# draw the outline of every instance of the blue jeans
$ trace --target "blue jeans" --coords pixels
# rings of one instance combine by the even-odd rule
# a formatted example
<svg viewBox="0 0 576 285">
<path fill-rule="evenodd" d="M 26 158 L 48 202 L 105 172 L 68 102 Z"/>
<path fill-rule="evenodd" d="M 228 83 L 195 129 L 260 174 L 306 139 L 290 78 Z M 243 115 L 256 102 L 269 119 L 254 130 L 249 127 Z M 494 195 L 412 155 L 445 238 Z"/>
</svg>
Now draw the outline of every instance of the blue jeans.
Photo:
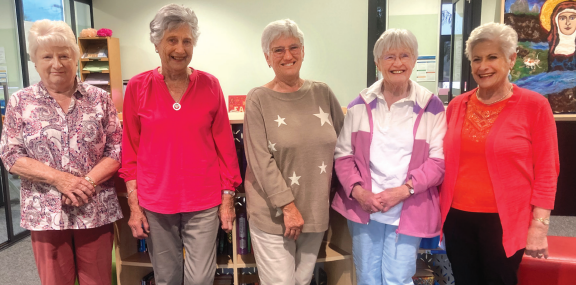
<svg viewBox="0 0 576 285">
<path fill-rule="evenodd" d="M 389 225 L 371 221 L 367 225 L 353 222 L 348 219 L 348 226 L 352 237 L 353 245 L 353 257 L 356 270 L 358 285 L 409 285 L 413 284 L 412 277 L 416 272 L 416 262 L 418 249 L 422 238 L 404 235 L 396 233 L 398 226 Z"/>
</svg>

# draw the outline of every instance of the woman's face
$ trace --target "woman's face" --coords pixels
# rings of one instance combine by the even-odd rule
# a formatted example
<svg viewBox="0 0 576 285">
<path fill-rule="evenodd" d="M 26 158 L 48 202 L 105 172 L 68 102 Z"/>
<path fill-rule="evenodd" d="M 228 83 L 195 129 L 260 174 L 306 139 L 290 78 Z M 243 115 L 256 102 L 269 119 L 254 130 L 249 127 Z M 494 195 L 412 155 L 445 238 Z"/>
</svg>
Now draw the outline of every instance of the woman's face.
<svg viewBox="0 0 576 285">
<path fill-rule="evenodd" d="M 400 85 L 407 84 L 409 80 L 416 61 L 416 59 L 408 49 L 404 48 L 405 49 L 394 49 L 383 52 L 377 63 L 377 67 L 383 77 L 385 84 Z"/>
<path fill-rule="evenodd" d="M 558 25 L 561 32 L 566 35 L 572 35 L 576 30 L 576 13 L 574 12 L 563 12 L 558 15 Z"/>
<path fill-rule="evenodd" d="M 273 41 L 270 45 L 270 52 L 265 55 L 267 63 L 272 67 L 277 77 L 299 77 L 299 73 L 304 57 L 304 48 L 297 37 L 285 37 L 283 36 Z"/>
<path fill-rule="evenodd" d="M 508 82 L 508 73 L 515 63 L 516 57 L 515 52 L 508 60 L 502 51 L 500 45 L 497 41 L 485 40 L 476 44 L 472 50 L 471 57 L 471 66 L 472 74 L 479 87 L 483 89 L 494 89 L 500 87 Z"/>
<path fill-rule="evenodd" d="M 160 56 L 162 69 L 169 72 L 187 72 L 187 68 L 192 59 L 193 51 L 193 40 L 191 30 L 188 25 L 182 24 L 174 29 L 165 31 L 164 35 L 160 43 L 156 47 Z"/>
<path fill-rule="evenodd" d="M 73 58 L 73 53 L 69 47 L 64 47 L 51 46 L 47 47 L 39 47 L 36 52 L 36 60 L 35 64 L 37 72 L 38 72 L 43 83 L 53 88 L 60 89 L 65 89 L 69 88 L 73 85 L 76 74 L 77 64 L 77 60 Z"/>
</svg>

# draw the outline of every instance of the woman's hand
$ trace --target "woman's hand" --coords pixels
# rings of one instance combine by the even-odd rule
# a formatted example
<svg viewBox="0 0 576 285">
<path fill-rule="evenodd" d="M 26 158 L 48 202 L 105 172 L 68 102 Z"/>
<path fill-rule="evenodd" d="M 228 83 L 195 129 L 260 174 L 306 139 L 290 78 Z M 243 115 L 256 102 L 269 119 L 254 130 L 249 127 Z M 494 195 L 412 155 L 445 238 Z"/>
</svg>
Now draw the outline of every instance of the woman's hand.
<svg viewBox="0 0 576 285">
<path fill-rule="evenodd" d="M 381 199 L 379 195 L 375 195 L 370 191 L 366 190 L 359 185 L 355 185 L 352 191 L 352 196 L 361 206 L 363 210 L 369 213 L 374 213 L 379 211 L 383 211 L 384 207 L 383 207 Z"/>
<path fill-rule="evenodd" d="M 150 227 L 148 223 L 147 218 L 143 210 L 139 205 L 138 197 L 137 193 L 137 185 L 136 180 L 131 180 L 127 182 L 126 181 L 127 193 L 131 193 L 128 196 L 128 203 L 131 211 L 129 219 L 128 224 L 132 232 L 134 238 L 141 239 L 147 238 L 150 231 Z"/>
<path fill-rule="evenodd" d="M 227 233 L 228 233 L 233 229 L 233 225 L 236 217 L 235 213 L 234 204 L 234 199 L 232 195 L 228 194 L 222 194 L 222 202 L 219 208 L 219 216 L 221 224 L 221 228 Z"/>
<path fill-rule="evenodd" d="M 529 228 L 528 233 L 525 255 L 531 256 L 534 258 L 541 258 L 543 257 L 547 259 L 549 255 L 547 239 L 548 225 L 543 224 L 542 222 L 533 220 Z"/>
<path fill-rule="evenodd" d="M 293 202 L 291 202 L 283 207 L 282 210 L 283 211 L 285 228 L 286 228 L 284 236 L 291 239 L 296 240 L 301 233 L 303 228 L 304 222 L 303 218 L 302 218 L 301 214 Z"/>
<path fill-rule="evenodd" d="M 71 199 L 70 199 L 66 196 L 62 196 L 62 205 L 65 205 L 72 206 L 72 202 L 73 203 Z M 82 200 L 78 198 L 77 199 L 80 205 L 78 206 L 83 206 L 84 204 Z"/>
<path fill-rule="evenodd" d="M 379 196 L 380 203 L 383 207 L 382 212 L 386 212 L 390 210 L 390 209 L 406 199 L 411 196 L 408 187 L 404 185 L 399 187 L 391 188 L 374 195 Z"/>
<path fill-rule="evenodd" d="M 57 189 L 60 192 L 72 202 L 71 205 L 78 207 L 89 202 L 89 198 L 93 196 L 95 192 L 95 188 L 87 181 L 83 178 L 75 176 L 69 173 L 61 172 L 55 181 L 54 185 Z"/>
</svg>

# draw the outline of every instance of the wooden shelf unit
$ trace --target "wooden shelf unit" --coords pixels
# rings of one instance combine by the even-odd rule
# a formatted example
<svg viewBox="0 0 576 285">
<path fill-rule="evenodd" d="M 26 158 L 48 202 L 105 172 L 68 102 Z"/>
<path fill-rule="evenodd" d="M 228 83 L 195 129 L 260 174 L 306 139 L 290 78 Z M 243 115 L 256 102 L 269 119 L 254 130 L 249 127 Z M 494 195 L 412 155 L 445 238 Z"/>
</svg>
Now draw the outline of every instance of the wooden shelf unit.
<svg viewBox="0 0 576 285">
<path fill-rule="evenodd" d="M 77 39 L 80 50 L 79 68 L 81 76 L 81 80 L 84 81 L 89 74 L 94 73 L 98 73 L 109 74 L 109 79 L 108 84 L 94 85 L 98 87 L 104 87 L 108 86 L 111 95 L 118 112 L 122 112 L 123 102 L 123 85 L 121 71 L 120 46 L 118 38 L 110 37 L 96 37 L 84 38 L 82 37 Z M 88 48 L 97 45 L 107 46 L 108 57 L 98 58 L 82 58 L 83 55 Z M 107 62 L 109 70 L 107 70 L 100 72 L 96 72 L 84 71 L 83 69 L 88 63 L 95 61 Z"/>
<path fill-rule="evenodd" d="M 137 240 L 133 237 L 130 229 L 127 224 L 130 215 L 130 211 L 127 202 L 125 185 L 121 179 L 116 178 L 116 187 L 120 204 L 124 218 L 116 222 L 114 237 L 116 264 L 118 285 L 124 285 L 139 284 L 141 278 L 153 270 L 148 253 L 138 253 L 137 248 Z M 330 209 L 330 227 L 325 236 L 325 240 L 322 245 L 319 252 L 317 262 L 323 264 L 328 277 L 328 284 L 335 285 L 347 285 L 356 284 L 352 255 L 352 244 L 346 220 L 339 214 Z M 237 254 L 236 233 L 236 222 L 234 228 L 232 232 L 233 248 L 233 255 L 231 260 L 228 256 L 217 256 L 217 268 L 234 268 L 234 284 L 238 285 L 240 281 L 247 281 L 254 280 L 255 275 L 240 275 L 241 268 L 257 267 L 253 254 L 243 255 Z M 233 125 L 243 123 L 243 113 L 230 113 L 229 119 Z M 239 192 L 238 196 L 246 195 Z"/>
</svg>

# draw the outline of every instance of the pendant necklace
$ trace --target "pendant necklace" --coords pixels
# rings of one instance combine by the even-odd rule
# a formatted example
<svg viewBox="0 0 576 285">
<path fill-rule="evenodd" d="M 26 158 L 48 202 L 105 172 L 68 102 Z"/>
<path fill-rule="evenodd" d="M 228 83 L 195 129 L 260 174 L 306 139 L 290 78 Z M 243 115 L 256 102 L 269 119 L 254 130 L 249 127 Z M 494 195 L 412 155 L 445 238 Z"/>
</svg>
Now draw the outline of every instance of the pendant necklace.
<svg viewBox="0 0 576 285">
<path fill-rule="evenodd" d="M 173 109 L 177 111 L 181 109 L 181 105 L 177 102 L 173 104 Z"/>
</svg>

